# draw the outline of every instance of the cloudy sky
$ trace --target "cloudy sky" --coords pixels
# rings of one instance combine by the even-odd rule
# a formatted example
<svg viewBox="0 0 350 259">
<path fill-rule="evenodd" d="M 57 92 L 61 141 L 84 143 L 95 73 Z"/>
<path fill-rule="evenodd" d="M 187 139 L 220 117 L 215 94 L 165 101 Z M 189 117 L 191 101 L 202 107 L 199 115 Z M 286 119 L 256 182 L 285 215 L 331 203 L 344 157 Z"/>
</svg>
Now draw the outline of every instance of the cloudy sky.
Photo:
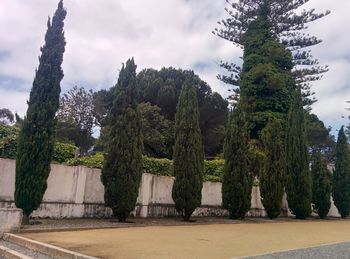
<svg viewBox="0 0 350 259">
<path fill-rule="evenodd" d="M 139 70 L 150 67 L 158 69 L 170 66 L 186 69 L 192 69 L 216 91 L 227 97 L 228 88 L 217 80 L 216 75 L 221 72 L 217 64 L 221 60 L 238 60 L 242 52 L 229 43 L 210 33 L 216 26 L 216 22 L 226 16 L 224 9 L 225 0 L 72 0 L 65 0 L 64 4 L 68 12 L 65 25 L 67 43 L 63 66 L 65 76 L 61 85 L 64 92 L 76 85 L 96 90 L 112 86 L 116 81 L 120 64 L 133 55 Z M 6 107 L 23 115 L 26 110 L 26 105 L 35 69 L 38 65 L 39 48 L 43 43 L 47 17 L 52 15 L 57 5 L 58 0 L 0 0 L 0 108 Z M 315 83 L 313 88 L 319 101 L 313 106 L 313 110 L 326 124 L 336 129 L 347 121 L 340 117 L 347 114 L 345 102 L 350 99 L 350 38 L 347 32 L 350 25 L 350 17 L 348 13 L 350 6 L 350 0 L 337 0 L 337 4 L 328 0 L 311 0 L 305 8 L 312 7 L 319 11 L 331 10 L 332 14 L 310 25 L 309 32 L 323 39 L 323 43 L 313 48 L 314 55 L 321 63 L 330 65 L 330 70 L 320 82 Z"/>
</svg>

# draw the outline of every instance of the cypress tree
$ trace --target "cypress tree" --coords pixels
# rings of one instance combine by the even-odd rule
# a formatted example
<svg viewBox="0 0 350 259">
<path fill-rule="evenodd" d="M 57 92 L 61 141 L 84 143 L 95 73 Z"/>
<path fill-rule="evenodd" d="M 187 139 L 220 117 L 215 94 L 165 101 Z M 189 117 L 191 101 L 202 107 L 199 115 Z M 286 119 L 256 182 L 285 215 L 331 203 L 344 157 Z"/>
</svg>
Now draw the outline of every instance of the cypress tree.
<svg viewBox="0 0 350 259">
<path fill-rule="evenodd" d="M 316 152 L 318 153 L 313 154 L 312 159 L 311 173 L 312 177 L 312 203 L 313 201 L 315 211 L 316 211 L 321 219 L 325 218 L 329 211 L 331 204 L 330 200 L 331 196 L 331 174 L 327 168 L 327 164 L 325 160 L 321 156 L 320 152 Z"/>
<path fill-rule="evenodd" d="M 240 106 L 235 111 L 231 112 L 226 132 L 224 147 L 224 159 L 225 157 L 224 174 L 222 188 L 223 207 L 228 210 L 231 219 L 243 219 L 251 206 L 252 175 L 249 169 L 249 149 L 248 145 L 249 141 L 247 125 L 245 115 Z"/>
<path fill-rule="evenodd" d="M 45 43 L 41 50 L 41 55 L 39 58 L 39 66 L 36 72 L 28 103 L 28 110 L 23 122 L 18 141 L 18 148 L 16 164 L 15 203 L 17 207 L 22 209 L 24 214 L 23 223 L 28 223 L 30 213 L 39 207 L 47 187 L 47 181 L 50 171 L 50 164 L 53 153 L 53 148 L 56 122 L 55 115 L 59 107 L 60 83 L 64 75 L 61 66 L 65 49 L 64 24 L 64 20 L 66 16 L 66 11 L 63 7 L 63 1 L 61 0 L 55 13 L 52 20 L 48 19 L 47 30 L 45 37 Z"/>
<path fill-rule="evenodd" d="M 139 187 L 142 175 L 142 163 L 143 141 L 141 130 L 141 116 L 136 99 L 136 66 L 133 59 L 129 60 L 122 67 L 119 76 L 112 108 L 108 115 L 108 119 L 110 126 L 110 130 L 109 141 L 107 146 L 104 166 L 102 170 L 101 179 L 105 189 L 104 197 L 106 206 L 111 208 L 115 217 L 121 222 L 125 222 L 131 211 L 134 210 L 137 200 Z"/>
<path fill-rule="evenodd" d="M 338 137 L 336 148 L 336 156 L 335 169 L 333 173 L 333 196 L 334 202 L 342 218 L 347 217 L 350 211 L 350 153 L 347 141 L 347 138 L 344 131 L 344 127 L 342 126 L 339 132 Z"/>
<path fill-rule="evenodd" d="M 204 152 L 199 124 L 199 113 L 197 96 L 193 81 L 188 79 L 185 82 L 181 91 L 175 117 L 175 142 L 173 159 L 175 180 L 172 190 L 172 197 L 175 203 L 176 210 L 180 213 L 185 221 L 188 221 L 194 210 L 201 205 L 202 178 L 204 167 Z"/>
<path fill-rule="evenodd" d="M 282 198 L 284 193 L 285 175 L 285 153 L 284 138 L 283 129 L 281 123 L 276 119 L 271 119 L 267 125 L 262 132 L 262 138 L 265 151 L 267 158 L 265 165 L 265 170 L 262 170 L 262 173 L 259 178 L 260 184 L 261 199 L 268 216 L 270 219 L 278 217 L 281 211 Z"/>
<path fill-rule="evenodd" d="M 306 139 L 304 116 L 304 112 L 302 101 L 301 92 L 300 90 L 295 94 L 288 115 L 286 134 L 286 164 L 287 186 L 286 191 L 289 208 L 294 215 L 299 219 L 304 219 L 310 216 L 311 212 L 312 188 L 311 176 L 309 168 L 308 153 Z"/>
</svg>

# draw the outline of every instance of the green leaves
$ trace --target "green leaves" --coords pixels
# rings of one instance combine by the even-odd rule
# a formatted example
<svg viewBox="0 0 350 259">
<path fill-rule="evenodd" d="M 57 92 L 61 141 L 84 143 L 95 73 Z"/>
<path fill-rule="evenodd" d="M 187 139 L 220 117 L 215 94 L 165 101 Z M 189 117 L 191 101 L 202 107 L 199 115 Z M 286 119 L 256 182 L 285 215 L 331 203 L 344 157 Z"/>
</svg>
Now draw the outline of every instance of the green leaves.
<svg viewBox="0 0 350 259">
<path fill-rule="evenodd" d="M 338 137 L 336 148 L 336 158 L 335 169 L 333 173 L 333 196 L 334 202 L 342 218 L 347 217 L 350 212 L 350 154 L 349 147 L 347 142 L 347 138 L 344 131 L 344 127 L 342 127 L 339 132 Z"/>
<path fill-rule="evenodd" d="M 235 219 L 239 218 L 243 219 L 251 206 L 251 198 L 252 182 L 253 176 L 250 170 L 249 161 L 249 140 L 247 124 L 244 112 L 243 112 L 239 106 L 238 109 L 232 112 L 230 116 L 226 132 L 226 135 L 224 147 L 224 157 L 225 159 L 224 174 L 222 189 L 223 207 L 229 211 L 230 218 Z"/>
<path fill-rule="evenodd" d="M 118 82 L 115 88 L 115 93 L 113 101 L 113 105 L 108 115 L 107 120 L 109 124 L 104 126 L 111 127 L 108 131 L 108 143 L 105 158 L 105 162 L 102 171 L 101 178 L 102 182 L 105 187 L 105 204 L 112 209 L 114 215 L 121 221 L 125 221 L 131 212 L 135 207 L 142 174 L 142 159 L 143 143 L 141 121 L 141 115 L 137 105 L 136 94 L 136 65 L 133 59 L 129 59 L 120 71 Z"/>
<path fill-rule="evenodd" d="M 204 165 L 204 154 L 200 128 L 199 125 L 199 111 L 196 91 L 192 80 L 186 80 L 183 86 L 180 96 L 175 117 L 175 142 L 173 159 L 174 161 L 174 172 L 175 180 L 172 191 L 172 196 L 175 203 L 176 210 L 182 215 L 183 219 L 187 221 L 190 217 L 195 209 L 201 205 L 201 195 L 203 175 Z"/>
<path fill-rule="evenodd" d="M 18 140 L 18 144 L 16 164 L 16 177 L 15 200 L 16 206 L 23 209 L 25 217 L 28 218 L 32 211 L 39 207 L 47 187 L 47 181 L 50 171 L 50 163 L 52 159 L 54 150 L 54 142 L 56 121 L 55 116 L 59 106 L 60 84 L 63 77 L 63 72 L 61 67 L 66 44 L 63 30 L 66 11 L 63 7 L 62 1 L 60 1 L 52 21 L 49 18 L 48 27 L 45 37 L 45 43 L 41 50 L 41 55 L 39 59 L 39 66 L 36 72 L 28 103 L 28 108 L 26 116 L 24 119 Z"/>
</svg>

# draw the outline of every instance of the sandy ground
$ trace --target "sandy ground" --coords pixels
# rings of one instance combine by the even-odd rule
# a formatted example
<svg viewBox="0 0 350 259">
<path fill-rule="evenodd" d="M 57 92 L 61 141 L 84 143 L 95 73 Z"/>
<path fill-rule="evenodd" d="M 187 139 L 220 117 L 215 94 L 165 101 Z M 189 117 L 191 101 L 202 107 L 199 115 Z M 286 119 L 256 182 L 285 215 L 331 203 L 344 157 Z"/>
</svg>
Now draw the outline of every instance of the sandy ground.
<svg viewBox="0 0 350 259">
<path fill-rule="evenodd" d="M 183 259 L 232 258 L 244 256 L 249 256 L 280 251 L 310 247 L 324 244 L 350 241 L 350 220 L 302 221 L 295 221 L 286 222 L 222 224 L 178 226 L 158 226 L 123 228 L 104 229 L 73 231 L 38 233 L 25 233 L 21 235 L 86 254 L 103 258 L 137 259 L 141 258 L 150 259 L 170 258 Z"/>
</svg>

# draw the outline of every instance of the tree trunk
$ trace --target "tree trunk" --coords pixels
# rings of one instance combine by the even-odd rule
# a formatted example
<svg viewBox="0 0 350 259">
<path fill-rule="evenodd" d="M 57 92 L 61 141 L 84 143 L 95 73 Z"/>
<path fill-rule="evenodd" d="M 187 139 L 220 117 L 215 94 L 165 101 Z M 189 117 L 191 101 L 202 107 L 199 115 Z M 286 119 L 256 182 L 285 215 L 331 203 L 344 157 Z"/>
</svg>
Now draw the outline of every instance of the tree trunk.
<svg viewBox="0 0 350 259">
<path fill-rule="evenodd" d="M 25 213 L 23 213 L 22 224 L 23 225 L 29 225 L 29 215 L 28 215 Z"/>
</svg>

